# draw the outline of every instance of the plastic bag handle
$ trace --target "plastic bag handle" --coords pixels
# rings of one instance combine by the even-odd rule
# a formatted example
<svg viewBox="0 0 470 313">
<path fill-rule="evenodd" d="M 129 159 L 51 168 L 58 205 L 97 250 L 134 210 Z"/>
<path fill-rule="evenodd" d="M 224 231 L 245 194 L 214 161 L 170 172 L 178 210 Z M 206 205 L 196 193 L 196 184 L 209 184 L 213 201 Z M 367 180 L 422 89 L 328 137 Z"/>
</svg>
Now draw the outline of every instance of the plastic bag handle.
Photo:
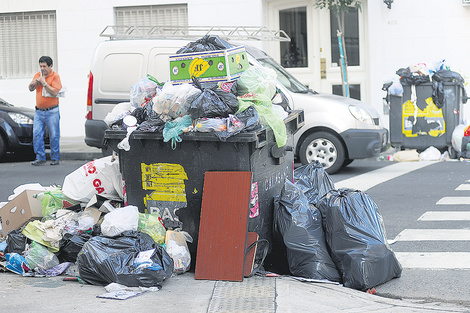
<svg viewBox="0 0 470 313">
<path fill-rule="evenodd" d="M 195 86 L 196 87 L 201 90 L 204 90 L 198 79 L 194 76 L 191 77 L 191 78 L 193 82 L 193 83 Z"/>
<path fill-rule="evenodd" d="M 247 254 L 255 245 L 262 242 L 266 242 L 266 244 L 264 248 L 263 255 L 261 261 L 258 265 L 257 267 L 253 268 L 252 272 L 247 276 L 249 278 L 261 272 L 260 269 L 260 268 L 264 262 L 265 259 L 267 255 L 269 247 L 269 241 L 266 239 L 259 239 L 250 245 L 246 250 L 245 255 L 245 259 Z"/>
</svg>

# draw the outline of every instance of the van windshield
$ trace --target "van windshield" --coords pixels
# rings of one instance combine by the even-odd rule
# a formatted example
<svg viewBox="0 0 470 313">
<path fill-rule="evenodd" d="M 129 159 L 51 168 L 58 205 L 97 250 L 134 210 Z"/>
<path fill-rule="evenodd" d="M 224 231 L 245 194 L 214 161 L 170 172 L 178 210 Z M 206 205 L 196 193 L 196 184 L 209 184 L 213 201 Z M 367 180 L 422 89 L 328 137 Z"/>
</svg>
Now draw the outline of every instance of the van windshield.
<svg viewBox="0 0 470 313">
<path fill-rule="evenodd" d="M 261 58 L 256 60 L 263 66 L 273 69 L 276 73 L 278 77 L 278 81 L 286 87 L 290 91 L 296 93 L 307 93 L 312 91 L 309 89 L 295 78 L 283 68 L 272 59 L 270 58 Z"/>
</svg>

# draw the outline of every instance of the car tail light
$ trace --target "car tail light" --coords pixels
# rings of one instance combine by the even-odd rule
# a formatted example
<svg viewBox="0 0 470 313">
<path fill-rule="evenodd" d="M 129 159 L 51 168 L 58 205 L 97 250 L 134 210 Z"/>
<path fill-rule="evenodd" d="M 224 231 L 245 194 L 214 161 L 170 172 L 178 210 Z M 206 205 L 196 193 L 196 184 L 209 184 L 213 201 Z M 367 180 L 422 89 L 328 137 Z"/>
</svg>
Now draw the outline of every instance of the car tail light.
<svg viewBox="0 0 470 313">
<path fill-rule="evenodd" d="M 92 118 L 92 104 L 93 84 L 93 75 L 91 71 L 90 70 L 89 77 L 88 89 L 87 102 L 87 113 L 86 118 L 89 120 L 93 119 Z"/>
</svg>

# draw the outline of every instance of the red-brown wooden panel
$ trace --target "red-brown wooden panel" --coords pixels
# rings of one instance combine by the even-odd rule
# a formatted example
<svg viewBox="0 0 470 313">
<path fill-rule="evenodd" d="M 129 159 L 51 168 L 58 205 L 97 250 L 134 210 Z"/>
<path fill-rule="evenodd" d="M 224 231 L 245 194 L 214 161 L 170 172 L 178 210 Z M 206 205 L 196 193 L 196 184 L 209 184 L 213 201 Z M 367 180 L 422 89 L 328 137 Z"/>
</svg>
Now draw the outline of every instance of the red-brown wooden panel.
<svg viewBox="0 0 470 313">
<path fill-rule="evenodd" d="M 195 279 L 242 281 L 244 273 L 244 256 L 246 244 L 248 211 L 249 207 L 251 184 L 251 172 L 206 172 L 204 182 L 196 261 L 195 274 Z"/>
</svg>

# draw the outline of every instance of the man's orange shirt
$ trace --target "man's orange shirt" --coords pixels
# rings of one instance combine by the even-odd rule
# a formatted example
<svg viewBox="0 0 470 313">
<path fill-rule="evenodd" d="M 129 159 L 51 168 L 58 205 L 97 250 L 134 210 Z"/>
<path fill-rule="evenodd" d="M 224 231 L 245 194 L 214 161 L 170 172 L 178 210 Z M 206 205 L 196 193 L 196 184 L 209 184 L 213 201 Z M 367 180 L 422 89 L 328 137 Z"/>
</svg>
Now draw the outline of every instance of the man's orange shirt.
<svg viewBox="0 0 470 313">
<path fill-rule="evenodd" d="M 59 104 L 59 97 L 44 97 L 42 94 L 44 86 L 40 85 L 36 87 L 36 106 L 39 108 L 47 108 Z M 60 91 L 62 88 L 61 80 L 58 74 L 51 69 L 51 72 L 45 79 L 48 85 L 49 85 L 57 91 Z M 39 72 L 34 75 L 33 79 L 38 79 L 42 73 Z"/>
</svg>

